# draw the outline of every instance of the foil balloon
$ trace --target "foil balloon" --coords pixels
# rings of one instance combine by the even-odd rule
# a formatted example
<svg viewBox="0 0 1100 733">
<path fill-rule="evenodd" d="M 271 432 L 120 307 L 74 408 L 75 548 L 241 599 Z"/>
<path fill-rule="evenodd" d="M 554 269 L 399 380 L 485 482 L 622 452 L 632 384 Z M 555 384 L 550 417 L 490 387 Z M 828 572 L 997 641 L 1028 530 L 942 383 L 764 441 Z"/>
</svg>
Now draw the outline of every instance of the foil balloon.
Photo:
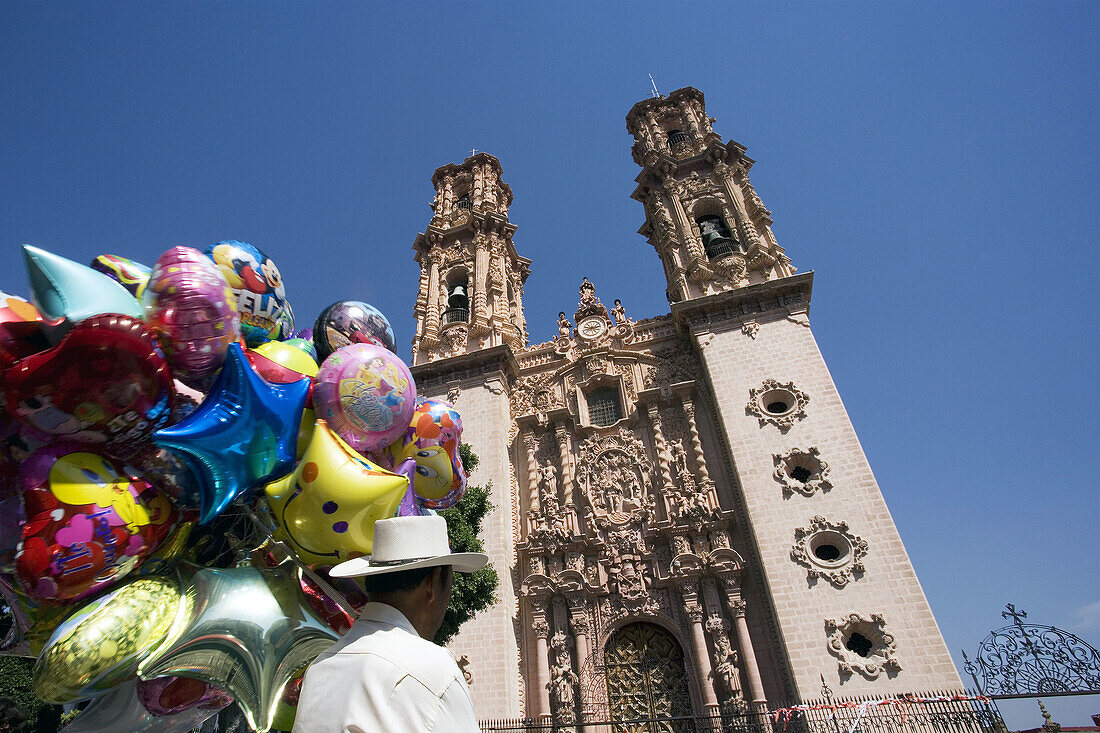
<svg viewBox="0 0 1100 733">
<path fill-rule="evenodd" d="M 396 341 L 393 329 L 386 317 L 375 307 L 363 302 L 348 300 L 334 303 L 323 310 L 317 320 L 313 330 L 313 337 L 320 359 L 324 360 L 331 354 L 342 347 L 360 343 L 375 344 L 392 352 L 396 352 Z"/>
<path fill-rule="evenodd" d="M 256 346 L 266 341 L 278 338 L 282 329 L 284 311 L 288 309 L 283 281 L 279 269 L 270 258 L 253 245 L 238 241 L 223 241 L 209 247 L 205 252 L 218 266 L 236 296 L 235 301 L 241 324 L 241 332 L 249 346 Z"/>
<path fill-rule="evenodd" d="M 315 360 L 302 350 L 286 342 L 270 341 L 247 351 L 249 362 L 255 371 L 267 380 L 278 383 L 287 383 L 299 380 L 304 376 L 313 377 L 317 376 L 319 368 Z"/>
<path fill-rule="evenodd" d="M 33 300 L 45 321 L 42 327 L 51 343 L 56 343 L 73 325 L 93 316 L 110 313 L 119 314 L 141 319 L 143 310 L 135 298 L 120 284 L 111 278 L 86 266 L 32 246 L 24 244 L 23 249 L 33 296 Z"/>
<path fill-rule="evenodd" d="M 219 269 L 197 250 L 186 247 L 173 247 L 158 258 L 143 296 L 145 314 L 150 326 L 161 335 L 167 357 L 174 374 L 184 380 L 199 383 L 214 374 L 223 363 L 229 344 L 235 342 L 240 336 L 239 320 L 236 310 L 236 298 Z"/>
<path fill-rule="evenodd" d="M 59 443 L 39 450 L 20 467 L 19 478 L 22 485 L 26 517 L 21 545 L 15 557 L 15 574 L 24 593 L 40 601 L 61 602 L 80 598 L 112 585 L 142 563 L 173 532 L 178 516 L 170 501 L 151 485 L 132 475 L 116 461 L 73 444 Z"/>
<path fill-rule="evenodd" d="M 420 399 L 402 441 L 395 441 L 388 449 L 395 464 L 406 458 L 415 458 L 416 466 L 413 488 L 422 506 L 431 509 L 447 508 L 457 503 L 465 492 L 467 479 L 459 451 L 462 428 L 461 416 L 454 407 L 442 400 Z"/>
<path fill-rule="evenodd" d="M 332 564 L 371 553 L 373 541 L 373 525 L 376 520 L 394 516 L 408 485 L 406 479 L 382 468 L 365 459 L 332 432 L 323 420 L 318 420 L 309 446 L 294 473 L 265 487 L 266 497 L 280 531 L 306 563 Z"/>
<path fill-rule="evenodd" d="M 132 681 L 123 684 L 91 701 L 73 722 L 62 729 L 63 733 L 170 733 L 189 733 L 218 712 L 214 709 L 198 706 L 170 716 L 157 716 L 145 709 L 138 695 L 136 682 Z"/>
<path fill-rule="evenodd" d="M 233 344 L 217 380 L 202 405 L 183 421 L 154 433 L 154 443 L 172 451 L 190 469 L 197 481 L 200 495 L 199 522 L 203 525 L 222 512 L 229 503 L 244 491 L 285 474 L 293 468 L 300 420 L 310 388 L 308 377 L 288 384 L 274 384 L 263 379 L 251 369 L 239 344 Z"/>
<path fill-rule="evenodd" d="M 179 582 L 173 579 L 151 577 L 137 580 L 115 588 L 73 613 L 57 628 L 41 652 L 34 670 L 33 687 L 36 696 L 45 701 L 61 704 L 94 696 L 136 677 L 139 663 L 149 657 L 170 632 L 182 597 Z"/>
<path fill-rule="evenodd" d="M 28 597 L 17 589 L 17 582 L 13 576 L 0 573 L 0 597 L 8 606 L 12 622 L 0 643 L 0 654 L 12 656 L 37 657 L 53 632 L 72 610 L 71 607 L 45 604 Z"/>
<path fill-rule="evenodd" d="M 147 266 L 124 257 L 108 254 L 104 254 L 96 257 L 90 264 L 91 268 L 108 276 L 120 284 L 136 298 L 140 300 L 151 273 L 151 269 Z"/>
<path fill-rule="evenodd" d="M 286 339 L 285 343 L 301 350 L 312 358 L 316 364 L 318 361 L 318 353 L 311 339 L 297 338 Z"/>
<path fill-rule="evenodd" d="M 239 567 L 230 569 L 203 568 L 194 574 L 185 591 L 183 608 L 174 631 L 153 656 L 140 665 L 139 674 L 143 680 L 168 675 L 191 677 L 219 686 L 233 696 L 251 728 L 262 733 L 270 728 L 283 691 L 294 675 L 337 639 L 337 635 L 318 618 L 301 594 L 294 566 L 288 562 L 274 568 Z"/>
<path fill-rule="evenodd" d="M 364 453 L 380 449 L 390 444 L 404 433 L 415 409 L 416 387 L 408 367 L 397 356 L 383 348 L 372 344 L 356 344 L 338 349 L 325 360 L 318 374 L 314 395 L 314 406 L 319 417 L 327 421 L 332 429 L 356 450 Z"/>
<path fill-rule="evenodd" d="M 292 338 L 295 331 L 295 321 L 293 311 L 289 302 L 285 302 L 285 307 L 279 318 L 279 330 L 274 340 L 284 341 Z"/>
<path fill-rule="evenodd" d="M 0 291 L 0 369 L 7 368 L 20 359 L 49 347 L 42 329 L 41 317 L 34 305 L 22 298 Z"/>
<path fill-rule="evenodd" d="M 83 443 L 108 443 L 120 445 L 138 441 L 166 423 L 170 415 L 174 399 L 174 386 L 166 363 L 151 333 L 138 318 L 110 314 L 93 316 L 75 325 L 56 347 L 24 358 L 4 375 L 3 386 L 7 411 L 24 423 L 44 433 Z"/>
<path fill-rule="evenodd" d="M 148 681 L 142 680 L 137 682 L 137 695 L 144 708 L 157 717 L 172 716 L 187 710 L 197 707 L 212 711 L 220 710 L 232 702 L 232 698 L 223 690 L 202 680 L 185 677 L 169 677 L 156 678 Z"/>
</svg>

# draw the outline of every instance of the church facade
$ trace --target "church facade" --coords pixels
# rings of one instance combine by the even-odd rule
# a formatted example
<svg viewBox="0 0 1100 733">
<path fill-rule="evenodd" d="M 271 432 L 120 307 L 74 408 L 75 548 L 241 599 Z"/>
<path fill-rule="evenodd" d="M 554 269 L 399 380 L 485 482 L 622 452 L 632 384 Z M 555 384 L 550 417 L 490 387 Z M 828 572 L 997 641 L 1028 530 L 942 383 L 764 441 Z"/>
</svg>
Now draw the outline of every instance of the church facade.
<svg viewBox="0 0 1100 733">
<path fill-rule="evenodd" d="M 518 253 L 507 211 L 513 196 L 497 159 L 483 152 L 434 171 L 433 217 L 413 247 L 421 269 L 411 367 L 421 394 L 454 402 L 464 417 L 464 437 L 481 459 L 475 482 L 492 485 L 493 510 L 482 528 L 487 550 L 500 575 L 499 603 L 464 626 L 450 648 L 466 658 L 478 717 L 551 719 L 561 723 L 758 711 L 817 697 L 824 681 L 839 695 L 873 695 L 960 687 L 959 677 L 866 458 L 814 339 L 809 318 L 813 272 L 798 273 L 772 233 L 770 214 L 750 184 L 747 149 L 716 134 L 699 91 L 689 87 L 635 104 L 626 119 L 639 172 L 634 196 L 646 216 L 640 232 L 652 245 L 666 276 L 670 313 L 636 322 L 617 301 L 608 308 L 591 282 L 582 280 L 577 307 L 558 313 L 559 334 L 549 342 L 528 345 L 522 291 L 532 263 Z"/>
</svg>

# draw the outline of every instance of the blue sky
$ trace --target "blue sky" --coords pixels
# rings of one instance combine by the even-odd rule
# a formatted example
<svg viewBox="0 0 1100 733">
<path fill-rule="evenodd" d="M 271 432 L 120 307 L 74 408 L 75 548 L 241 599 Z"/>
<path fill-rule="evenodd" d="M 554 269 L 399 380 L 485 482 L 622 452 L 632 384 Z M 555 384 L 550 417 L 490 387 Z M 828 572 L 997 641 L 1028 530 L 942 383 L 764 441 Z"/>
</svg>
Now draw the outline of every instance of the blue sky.
<svg viewBox="0 0 1100 733">
<path fill-rule="evenodd" d="M 428 221 L 432 170 L 479 149 L 498 155 L 513 191 L 517 248 L 534 262 L 525 301 L 533 341 L 550 338 L 558 310 L 573 310 L 581 276 L 592 278 L 605 302 L 619 297 L 635 319 L 668 312 L 658 259 L 639 234 L 643 208 L 629 197 L 637 173 L 623 116 L 649 90 L 649 73 L 663 92 L 691 84 L 704 92 L 718 132 L 749 147 L 754 185 L 775 218 L 775 235 L 799 269 L 816 271 L 812 325 L 951 649 L 974 649 L 1011 600 L 1037 622 L 1058 625 L 1100 645 L 1100 508 L 1096 445 L 1100 408 L 1096 315 L 1100 186 L 1100 5 L 1093 3 L 544 3 L 418 4 L 6 3 L 0 6 L 0 245 L 11 265 L 0 272 L 0 290 L 28 293 L 17 245 L 30 242 L 80 261 L 111 252 L 151 264 L 167 247 L 236 238 L 256 244 L 279 263 L 301 326 L 336 298 L 366 299 L 388 313 L 407 358 L 418 275 L 410 247 Z M 1100 709 L 1095 698 L 1064 720 L 1069 725 Z"/>
</svg>

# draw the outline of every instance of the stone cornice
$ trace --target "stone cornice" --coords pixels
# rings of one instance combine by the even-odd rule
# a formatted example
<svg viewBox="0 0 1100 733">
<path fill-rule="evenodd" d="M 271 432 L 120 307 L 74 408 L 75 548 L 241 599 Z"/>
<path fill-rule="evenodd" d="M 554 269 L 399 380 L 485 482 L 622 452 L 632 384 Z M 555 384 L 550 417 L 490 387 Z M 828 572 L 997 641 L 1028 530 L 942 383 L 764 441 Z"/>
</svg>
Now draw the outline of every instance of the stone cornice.
<svg viewBox="0 0 1100 733">
<path fill-rule="evenodd" d="M 478 378 L 496 372 L 501 372 L 510 383 L 519 373 L 519 366 L 512 349 L 509 345 L 503 344 L 498 346 L 492 347 L 416 365 L 409 367 L 417 385 L 433 386 L 465 381 Z"/>
<path fill-rule="evenodd" d="M 724 151 L 718 155 L 725 158 L 731 163 L 738 162 L 748 171 L 756 161 L 746 155 L 746 147 L 730 139 L 727 143 L 714 142 L 708 145 L 698 154 L 683 158 L 676 158 L 663 151 L 657 150 L 646 151 L 647 159 L 640 163 L 642 169 L 634 180 L 638 185 L 629 197 L 640 202 L 644 201 L 643 190 L 652 187 L 669 176 L 679 178 L 681 173 L 687 172 L 698 164 L 706 161 L 718 151 Z"/>
<path fill-rule="evenodd" d="M 808 311 L 811 298 L 813 270 L 796 275 L 673 304 L 672 313 L 678 322 L 690 327 L 722 323 L 729 321 L 741 322 L 745 317 L 781 310 Z"/>
</svg>

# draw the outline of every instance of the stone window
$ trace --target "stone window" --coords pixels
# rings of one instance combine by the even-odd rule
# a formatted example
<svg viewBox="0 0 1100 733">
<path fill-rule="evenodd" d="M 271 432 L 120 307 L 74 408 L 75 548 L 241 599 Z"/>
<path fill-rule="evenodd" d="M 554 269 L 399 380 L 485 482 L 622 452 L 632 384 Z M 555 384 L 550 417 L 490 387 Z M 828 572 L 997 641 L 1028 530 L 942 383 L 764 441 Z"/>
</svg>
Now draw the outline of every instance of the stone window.
<svg viewBox="0 0 1100 733">
<path fill-rule="evenodd" d="M 468 279 L 464 274 L 450 279 L 448 283 L 447 307 L 443 315 L 443 324 L 460 323 L 465 323 L 469 321 Z"/>
<path fill-rule="evenodd" d="M 609 426 L 622 419 L 623 415 L 619 392 L 617 388 L 607 386 L 594 389 L 586 394 L 586 398 L 588 409 L 589 421 L 592 425 L 601 426 Z"/>
<path fill-rule="evenodd" d="M 789 496 L 795 493 L 810 496 L 819 491 L 827 491 L 833 487 L 829 477 L 829 468 L 827 463 L 821 459 L 818 448 L 814 446 L 793 448 L 784 453 L 773 455 L 775 466 L 774 477 L 782 484 L 785 496 Z"/>
<path fill-rule="evenodd" d="M 886 629 L 886 622 L 881 614 L 865 615 L 854 613 L 843 619 L 826 619 L 825 628 L 828 639 L 828 652 L 838 659 L 838 669 L 842 674 L 849 675 L 857 672 L 868 679 L 875 679 L 884 672 L 893 673 L 900 671 L 902 667 L 897 657 L 896 640 Z"/>
<path fill-rule="evenodd" d="M 455 200 L 454 207 L 455 210 L 468 210 L 471 208 L 471 204 L 469 194 L 464 193 Z"/>
<path fill-rule="evenodd" d="M 740 248 L 723 217 L 713 214 L 697 217 L 696 222 L 707 258 L 716 259 L 738 253 Z"/>
<path fill-rule="evenodd" d="M 668 131 L 667 136 L 669 149 L 671 149 L 679 145 L 687 142 L 687 135 L 679 129 L 673 129 Z"/>
<path fill-rule="evenodd" d="M 839 589 L 866 572 L 862 559 L 866 555 L 868 547 L 866 541 L 853 534 L 845 522 L 832 522 L 815 515 L 808 526 L 796 528 L 790 558 L 808 569 L 808 577 L 812 580 L 819 578 L 826 579 Z"/>
<path fill-rule="evenodd" d="M 809 396 L 800 390 L 791 382 L 781 383 L 772 379 L 767 379 L 760 386 L 750 389 L 750 400 L 746 409 L 747 414 L 758 417 L 761 426 L 772 423 L 786 433 L 796 421 L 806 417 L 806 407 L 809 401 Z"/>
</svg>

